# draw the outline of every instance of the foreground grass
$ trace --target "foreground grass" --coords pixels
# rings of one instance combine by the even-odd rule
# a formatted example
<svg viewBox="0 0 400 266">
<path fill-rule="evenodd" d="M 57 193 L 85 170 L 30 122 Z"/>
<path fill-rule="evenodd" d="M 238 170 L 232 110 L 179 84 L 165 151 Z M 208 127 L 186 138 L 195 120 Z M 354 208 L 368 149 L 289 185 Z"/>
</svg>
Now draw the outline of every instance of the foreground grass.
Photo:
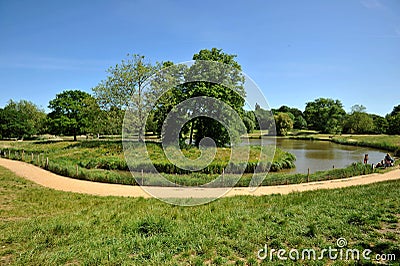
<svg viewBox="0 0 400 266">
<path fill-rule="evenodd" d="M 314 248 L 320 250 L 329 246 L 335 247 L 336 239 L 343 237 L 347 239 L 349 248 L 371 249 L 374 253 L 396 254 L 396 259 L 400 257 L 399 221 L 400 217 L 400 181 L 396 181 L 343 189 L 292 194 L 284 196 L 277 195 L 258 197 L 245 196 L 221 199 L 209 204 L 196 207 L 183 207 L 171 206 L 154 199 L 106 197 L 100 197 L 56 191 L 44 188 L 16 176 L 4 168 L 0 168 L 0 264 L 27 265 L 182 265 L 227 264 L 246 265 L 256 265 L 260 263 L 268 265 L 276 265 L 278 261 L 258 261 L 256 253 L 266 244 L 271 248 L 299 249 L 306 248 Z M 327 264 L 348 265 L 349 261 L 329 262 L 326 258 L 322 261 L 303 260 L 285 263 L 299 265 L 323 265 Z"/>
</svg>

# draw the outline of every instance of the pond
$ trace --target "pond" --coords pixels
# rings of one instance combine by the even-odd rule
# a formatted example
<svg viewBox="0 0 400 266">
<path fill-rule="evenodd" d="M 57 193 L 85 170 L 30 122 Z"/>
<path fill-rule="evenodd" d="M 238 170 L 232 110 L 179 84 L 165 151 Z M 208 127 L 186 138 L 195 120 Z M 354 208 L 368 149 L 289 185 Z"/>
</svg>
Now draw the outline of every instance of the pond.
<svg viewBox="0 0 400 266">
<path fill-rule="evenodd" d="M 365 154 L 369 154 L 369 164 L 373 163 L 375 164 L 383 159 L 387 152 L 382 150 L 371 148 L 337 144 L 329 141 L 294 140 L 292 139 L 277 138 L 276 143 L 277 147 L 296 155 L 295 169 L 287 170 L 287 172 L 294 173 L 307 173 L 309 167 L 311 173 L 322 170 L 332 169 L 333 167 L 338 168 L 343 168 L 354 162 L 362 162 Z M 257 139 L 249 139 L 250 145 L 260 145 L 261 141 Z M 263 138 L 263 144 L 273 143 L 273 139 Z"/>
</svg>

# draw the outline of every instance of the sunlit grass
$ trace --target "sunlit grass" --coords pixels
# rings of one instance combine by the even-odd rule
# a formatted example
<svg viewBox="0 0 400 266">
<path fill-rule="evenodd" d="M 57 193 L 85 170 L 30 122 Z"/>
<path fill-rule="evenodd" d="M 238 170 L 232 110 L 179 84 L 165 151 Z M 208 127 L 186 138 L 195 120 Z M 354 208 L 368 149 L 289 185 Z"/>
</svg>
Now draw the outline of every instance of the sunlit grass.
<svg viewBox="0 0 400 266">
<path fill-rule="evenodd" d="M 341 237 L 347 238 L 349 248 L 370 249 L 375 253 L 395 254 L 399 259 L 400 239 L 398 234 L 400 214 L 400 181 L 387 182 L 359 187 L 298 193 L 283 196 L 277 195 L 257 197 L 244 196 L 221 199 L 206 205 L 194 207 L 180 207 L 168 205 L 155 199 L 107 197 L 101 197 L 62 192 L 44 188 L 18 177 L 7 170 L 0 168 L 0 181 L 2 185 L 0 191 L 0 264 L 25 265 L 165 265 L 189 265 L 220 264 L 257 265 L 257 251 L 263 247 L 291 249 L 313 248 L 320 250 L 329 246 L 336 247 L 336 240 Z M 321 262 L 303 261 L 293 262 L 294 265 L 325 265 L 333 262 L 325 258 Z M 356 262 L 338 262 L 339 264 L 348 265 Z M 271 265 L 279 262 L 274 260 Z"/>
</svg>

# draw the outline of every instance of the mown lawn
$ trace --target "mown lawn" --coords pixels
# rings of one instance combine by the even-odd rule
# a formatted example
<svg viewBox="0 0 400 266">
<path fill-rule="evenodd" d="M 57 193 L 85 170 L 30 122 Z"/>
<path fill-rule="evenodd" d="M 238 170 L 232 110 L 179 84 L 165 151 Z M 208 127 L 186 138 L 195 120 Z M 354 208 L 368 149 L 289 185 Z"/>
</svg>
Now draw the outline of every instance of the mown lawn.
<svg viewBox="0 0 400 266">
<path fill-rule="evenodd" d="M 400 156 L 400 135 L 383 135 L 385 134 L 377 135 L 357 135 L 349 134 L 337 135 L 323 134 L 319 134 L 316 132 L 300 131 L 295 133 L 287 137 L 294 139 L 303 139 L 331 141 L 340 144 L 359 146 L 370 147 L 381 149 L 389 151 L 392 151 L 395 156 Z"/>
<path fill-rule="evenodd" d="M 400 135 L 344 135 L 340 136 L 333 137 L 333 141 L 337 142 L 337 143 L 354 145 L 374 147 L 380 148 L 388 150 L 395 152 L 397 156 L 400 156 Z"/>
<path fill-rule="evenodd" d="M 400 181 L 387 182 L 360 187 L 289 194 L 285 196 L 277 195 L 258 197 L 244 196 L 220 199 L 209 204 L 195 207 L 172 206 L 154 199 L 107 197 L 100 197 L 56 191 L 44 188 L 16 176 L 4 168 L 0 168 L 0 264 L 25 265 L 208 265 L 255 265 L 259 264 L 274 265 L 281 261 L 257 260 L 257 251 L 267 245 L 271 248 L 297 249 L 312 248 L 320 250 L 329 246 L 336 247 L 336 240 L 343 236 L 348 242 L 348 248 L 371 249 L 374 253 L 394 254 L 400 259 Z M 326 258 L 321 261 L 308 260 L 286 261 L 286 264 L 303 265 L 346 265 L 354 263 L 347 261 L 330 261 Z M 362 261 L 366 264 L 376 261 Z"/>
</svg>

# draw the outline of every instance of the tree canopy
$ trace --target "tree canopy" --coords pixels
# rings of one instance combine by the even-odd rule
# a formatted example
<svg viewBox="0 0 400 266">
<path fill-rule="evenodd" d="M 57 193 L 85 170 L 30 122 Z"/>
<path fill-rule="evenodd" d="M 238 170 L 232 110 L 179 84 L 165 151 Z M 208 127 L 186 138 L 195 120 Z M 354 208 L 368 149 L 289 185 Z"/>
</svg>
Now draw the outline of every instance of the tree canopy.
<svg viewBox="0 0 400 266">
<path fill-rule="evenodd" d="M 288 115 L 290 114 L 286 113 L 279 112 L 274 116 L 275 120 L 277 134 L 280 136 L 285 136 L 292 128 L 293 130 L 293 119 Z"/>
<path fill-rule="evenodd" d="M 325 133 L 329 133 L 334 134 L 342 132 L 342 124 L 346 113 L 341 102 L 339 100 L 335 100 L 327 98 L 319 98 L 315 100 L 307 103 L 304 113 L 309 129 L 316 130 Z"/>
<path fill-rule="evenodd" d="M 244 106 L 245 91 L 243 87 L 244 78 L 241 74 L 241 67 L 235 60 L 236 55 L 226 54 L 220 49 L 214 48 L 210 50 L 202 50 L 193 56 L 194 63 L 190 66 L 181 68 L 175 65 L 176 69 L 168 72 L 178 74 L 174 78 L 180 80 L 179 85 L 172 88 L 163 95 L 157 103 L 154 117 L 158 119 L 157 128 L 162 137 L 164 142 L 168 142 L 171 134 L 176 134 L 172 130 L 179 125 L 176 115 L 173 120 L 168 120 L 165 132 L 160 132 L 163 123 L 168 113 L 178 104 L 186 100 L 198 97 L 208 97 L 222 101 L 235 111 L 242 119 L 244 115 L 243 105 Z M 228 130 L 219 122 L 208 115 L 223 112 L 220 105 L 209 104 L 199 101 L 197 103 L 187 104 L 183 110 L 181 105 L 179 112 L 183 115 L 186 111 L 186 114 L 199 114 L 183 125 L 180 134 L 181 141 L 184 141 L 188 134 L 190 143 L 198 146 L 201 140 L 207 137 L 213 138 L 217 146 L 223 146 L 230 143 L 232 137 L 238 141 L 241 134 L 245 133 L 245 127 L 235 129 L 235 136 L 230 136 Z M 173 65 L 169 64 L 169 68 L 174 67 Z"/>
<path fill-rule="evenodd" d="M 244 116 L 243 105 L 244 107 L 245 91 L 243 86 L 244 82 L 244 77 L 240 74 L 241 67 L 237 61 L 235 61 L 236 55 L 224 53 L 221 49 L 212 48 L 211 50 L 204 49 L 193 56 L 193 60 L 200 61 L 198 60 L 212 61 L 224 64 L 228 67 L 218 64 L 215 67 L 215 72 L 211 69 L 206 69 L 216 76 L 211 79 L 222 81 L 220 83 L 229 83 L 231 88 L 217 83 L 205 82 L 200 80 L 188 83 L 188 98 L 202 96 L 206 96 L 218 99 L 229 105 L 242 117 Z M 218 146 L 222 146 L 230 142 L 229 134 L 225 127 L 214 119 L 206 117 L 197 117 L 191 123 L 191 132 L 195 132 L 195 145 L 198 146 L 201 139 L 205 137 L 213 138 Z M 198 75 L 204 71 L 203 66 L 205 65 L 195 63 L 189 70 L 189 76 L 193 77 Z M 244 132 L 240 132 L 236 138 L 240 137 Z"/>
<path fill-rule="evenodd" d="M 388 133 L 391 134 L 400 134 L 400 105 L 398 105 L 394 107 L 391 113 L 386 116 L 386 117 L 388 124 Z"/>
<path fill-rule="evenodd" d="M 55 134 L 73 135 L 75 141 L 77 138 L 77 134 L 84 134 L 90 131 L 89 129 L 92 124 L 97 122 L 90 116 L 91 113 L 89 108 L 94 102 L 91 95 L 85 92 L 78 90 L 68 90 L 56 95 L 55 99 L 51 100 L 48 107 L 53 111 L 49 114 L 50 122 L 49 120 L 50 127 L 50 131 Z"/>
<path fill-rule="evenodd" d="M 92 89 L 97 100 L 102 109 L 108 111 L 107 114 L 112 114 L 107 118 L 113 123 L 121 127 L 125 112 L 128 108 L 131 113 L 128 127 L 137 129 L 138 137 L 142 142 L 146 124 L 146 119 L 145 115 L 149 110 L 149 99 L 153 97 L 152 93 L 146 90 L 146 82 L 151 75 L 154 74 L 155 67 L 151 63 L 147 62 L 144 56 L 136 54 L 132 55 L 128 55 L 128 57 L 119 64 L 109 68 L 107 71 L 108 75 L 106 79 L 101 81 L 97 86 Z"/>
<path fill-rule="evenodd" d="M 268 130 L 268 134 L 271 135 L 275 135 L 275 128 L 273 112 L 268 110 L 263 109 L 260 105 L 256 103 L 255 108 L 254 114 L 256 118 L 256 124 L 255 128 L 258 130 Z"/>
<path fill-rule="evenodd" d="M 372 117 L 368 114 L 366 113 L 366 109 L 364 106 L 360 105 L 355 105 L 350 109 L 352 110 L 350 114 L 346 116 L 344 123 L 344 131 L 348 133 L 355 133 L 360 134 L 369 133 L 373 132 L 374 128 L 374 121 Z"/>
<path fill-rule="evenodd" d="M 34 135 L 44 132 L 45 128 L 44 129 L 45 124 L 46 116 L 45 112 L 29 101 L 23 100 L 17 102 L 10 100 L 4 109 L 0 109 L 0 136 L 4 138 L 28 138 Z"/>
</svg>

